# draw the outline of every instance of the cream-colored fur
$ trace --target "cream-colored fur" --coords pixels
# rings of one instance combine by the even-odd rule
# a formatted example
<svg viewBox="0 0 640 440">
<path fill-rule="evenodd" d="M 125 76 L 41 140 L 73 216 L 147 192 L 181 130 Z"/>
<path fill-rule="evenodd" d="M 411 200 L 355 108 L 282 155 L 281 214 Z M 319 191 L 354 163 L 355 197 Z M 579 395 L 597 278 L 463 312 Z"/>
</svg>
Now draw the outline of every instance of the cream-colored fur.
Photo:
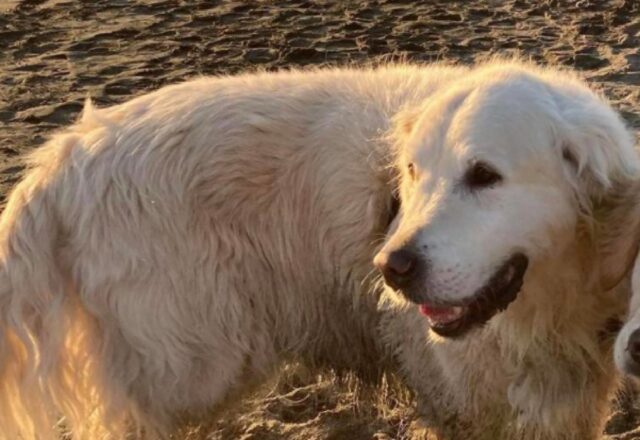
<svg viewBox="0 0 640 440">
<path fill-rule="evenodd" d="M 615 188 L 626 187 L 639 166 L 626 130 L 606 104 L 569 74 L 512 63 L 497 62 L 475 68 L 407 66 L 250 74 L 226 78 L 204 78 L 169 87 L 104 110 L 87 106 L 80 122 L 58 134 L 30 157 L 31 169 L 10 196 L 0 226 L 0 439 L 46 439 L 70 429 L 76 439 L 121 438 L 132 420 L 149 432 L 166 433 L 181 415 L 200 413 L 236 396 L 290 358 L 366 372 L 386 367 L 385 349 L 393 353 L 401 371 L 431 410 L 426 415 L 442 430 L 444 417 L 459 416 L 442 438 L 588 439 L 597 437 L 614 383 L 609 340 L 598 337 L 607 319 L 619 314 L 625 299 L 603 291 L 621 276 L 606 263 L 620 253 L 618 246 L 600 246 L 602 236 L 611 244 L 618 236 L 601 227 L 592 204 L 610 200 Z M 383 241 L 390 216 L 395 183 L 418 132 L 446 131 L 445 119 L 455 110 L 448 98 L 457 90 L 492 90 L 498 94 L 520 80 L 503 104 L 527 108 L 531 84 L 553 97 L 520 125 L 549 120 L 546 143 L 527 143 L 529 131 L 496 153 L 505 157 L 532 148 L 527 178 L 533 187 L 540 181 L 561 196 L 528 204 L 525 190 L 513 216 L 524 224 L 537 216 L 531 231 L 547 238 L 536 246 L 520 297 L 485 327 L 457 341 L 435 339 L 413 307 L 388 292 L 379 311 L 381 289 L 370 262 Z M 493 108 L 477 108 L 470 115 L 489 114 L 484 131 L 498 141 L 508 131 Z M 577 167 L 563 166 L 558 140 L 570 147 Z M 466 255 L 470 262 L 491 250 L 491 243 Z M 394 227 L 405 228 L 408 208 L 404 208 Z M 506 247 L 509 242 L 496 234 L 491 241 Z M 546 209 L 560 225 L 544 222 Z M 407 189 L 401 177 L 403 204 Z M 541 163 L 554 168 L 542 173 Z"/>
<path fill-rule="evenodd" d="M 517 251 L 529 257 L 529 265 L 519 297 L 503 312 L 492 318 L 485 326 L 457 339 L 441 338 L 429 331 L 424 318 L 390 291 L 385 298 L 388 310 L 381 332 L 395 351 L 400 366 L 424 402 L 426 414 L 452 438 L 594 439 L 600 436 L 616 377 L 612 364 L 610 323 L 622 317 L 629 289 L 626 276 L 636 249 L 634 237 L 640 218 L 637 214 L 638 160 L 631 136 L 606 102 L 588 89 L 578 78 L 557 71 L 488 64 L 428 99 L 420 111 L 398 116 L 403 121 L 394 136 L 402 209 L 380 253 L 410 246 L 427 262 L 422 297 L 425 303 L 463 304 L 490 279 L 500 265 Z M 489 163 L 499 171 L 503 179 L 493 186 L 477 189 L 466 187 L 462 176 L 477 160 Z M 456 413 L 454 427 L 446 425 Z"/>
<path fill-rule="evenodd" d="M 633 358 L 629 352 L 629 344 L 631 335 L 637 331 L 640 327 L 640 256 L 636 260 L 633 270 L 631 280 L 632 293 L 629 304 L 629 309 L 626 321 L 623 326 L 616 339 L 614 350 L 614 357 L 616 365 L 621 372 L 630 376 L 636 379 L 640 378 L 640 366 L 637 361 Z M 630 235 L 629 239 L 632 239 Z"/>
<path fill-rule="evenodd" d="M 631 275 L 631 295 L 628 312 L 624 325 L 616 338 L 614 353 L 614 357 L 616 365 L 621 372 L 636 380 L 640 379 L 640 364 L 636 356 L 632 356 L 629 350 L 636 351 L 637 337 L 640 330 L 640 253 L 635 257 L 635 261 Z M 620 219 L 622 227 L 625 227 L 626 238 L 634 250 L 636 249 L 640 238 L 640 232 L 637 226 L 637 221 L 629 221 L 629 218 L 635 218 L 640 219 L 640 203 L 637 201 L 630 206 L 630 215 L 625 216 L 625 219 Z M 632 190 L 636 198 L 640 198 L 640 185 Z M 630 342 L 635 340 L 630 347 Z M 630 338 L 634 335 L 633 339 Z"/>
</svg>

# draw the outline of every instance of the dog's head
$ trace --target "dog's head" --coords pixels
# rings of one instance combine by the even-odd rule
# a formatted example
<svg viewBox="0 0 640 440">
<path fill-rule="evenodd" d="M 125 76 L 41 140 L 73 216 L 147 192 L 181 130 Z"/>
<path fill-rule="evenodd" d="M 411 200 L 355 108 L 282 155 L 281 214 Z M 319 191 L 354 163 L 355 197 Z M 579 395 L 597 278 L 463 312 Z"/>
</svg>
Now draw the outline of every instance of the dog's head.
<svg viewBox="0 0 640 440">
<path fill-rule="evenodd" d="M 405 111 L 398 116 L 394 135 L 397 151 L 400 211 L 391 225 L 387 241 L 374 260 L 388 284 L 416 304 L 427 318 L 433 331 L 443 336 L 458 336 L 484 323 L 514 300 L 523 286 L 529 266 L 558 260 L 578 239 L 581 223 L 589 223 L 600 285 L 603 290 L 615 285 L 630 266 L 636 243 L 630 236 L 637 223 L 621 225 L 629 199 L 627 192 L 640 167 L 631 137 L 618 116 L 605 101 L 572 75 L 509 63 L 480 67 L 459 83 L 431 97 L 421 108 Z"/>
<path fill-rule="evenodd" d="M 636 259 L 632 274 L 632 287 L 633 293 L 629 307 L 629 318 L 620 331 L 617 336 L 614 348 L 614 357 L 617 368 L 622 372 L 640 380 L 640 256 Z"/>
</svg>

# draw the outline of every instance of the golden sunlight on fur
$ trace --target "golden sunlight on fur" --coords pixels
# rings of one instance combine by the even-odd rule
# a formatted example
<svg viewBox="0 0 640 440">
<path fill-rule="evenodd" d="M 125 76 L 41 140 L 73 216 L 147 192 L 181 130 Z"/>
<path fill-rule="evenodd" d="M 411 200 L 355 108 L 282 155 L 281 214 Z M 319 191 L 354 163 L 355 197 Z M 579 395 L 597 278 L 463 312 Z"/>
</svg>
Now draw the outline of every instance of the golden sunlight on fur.
<svg viewBox="0 0 640 440">
<path fill-rule="evenodd" d="M 628 131 L 607 102 L 574 74 L 514 61 L 495 61 L 471 67 L 403 65 L 247 74 L 231 77 L 202 78 L 164 88 L 112 108 L 96 109 L 88 102 L 81 119 L 32 154 L 28 173 L 11 194 L 0 223 L 0 439 L 53 439 L 68 431 L 75 440 L 165 435 L 210 412 L 222 413 L 289 361 L 384 383 L 396 373 L 413 392 L 432 436 L 443 439 L 589 440 L 599 438 L 617 381 L 606 323 L 623 315 L 627 299 L 627 274 L 636 247 L 628 238 L 637 228 L 640 217 L 631 215 L 640 163 Z M 374 266 L 373 259 L 390 287 L 385 287 Z"/>
</svg>

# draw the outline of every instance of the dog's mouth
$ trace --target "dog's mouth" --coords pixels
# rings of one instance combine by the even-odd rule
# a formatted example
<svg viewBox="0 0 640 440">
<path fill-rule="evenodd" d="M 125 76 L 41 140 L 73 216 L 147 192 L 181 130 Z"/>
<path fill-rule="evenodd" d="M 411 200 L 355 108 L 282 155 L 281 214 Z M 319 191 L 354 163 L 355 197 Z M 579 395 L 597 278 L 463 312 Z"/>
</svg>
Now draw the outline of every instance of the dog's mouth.
<svg viewBox="0 0 640 440">
<path fill-rule="evenodd" d="M 523 284 L 524 275 L 528 266 L 528 259 L 525 255 L 518 253 L 509 258 L 494 274 L 486 284 L 467 300 L 458 304 L 436 305 L 425 303 L 419 305 L 420 312 L 428 319 L 431 329 L 437 334 L 444 337 L 456 337 L 461 336 L 473 328 L 483 325 L 496 314 L 506 309 L 509 304 L 515 300 Z"/>
</svg>

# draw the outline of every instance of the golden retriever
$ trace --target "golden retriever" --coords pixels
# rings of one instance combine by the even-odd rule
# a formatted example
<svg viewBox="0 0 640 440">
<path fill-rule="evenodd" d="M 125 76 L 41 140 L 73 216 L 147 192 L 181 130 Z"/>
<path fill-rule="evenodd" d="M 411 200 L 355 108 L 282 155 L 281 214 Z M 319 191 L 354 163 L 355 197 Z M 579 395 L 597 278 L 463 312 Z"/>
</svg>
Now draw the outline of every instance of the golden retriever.
<svg viewBox="0 0 640 440">
<path fill-rule="evenodd" d="M 121 438 L 133 425 L 144 428 L 149 436 L 167 434 L 182 414 L 199 414 L 241 394 L 247 385 L 270 375 L 284 359 L 298 358 L 339 368 L 367 371 L 384 368 L 387 353 L 427 407 L 426 415 L 443 438 L 593 439 L 601 432 L 610 394 L 616 385 L 609 338 L 602 336 L 608 321 L 624 312 L 625 295 L 608 292 L 624 276 L 633 252 L 620 225 L 629 210 L 626 193 L 637 177 L 640 163 L 628 131 L 609 105 L 573 74 L 515 62 L 496 61 L 472 67 L 399 65 L 247 74 L 233 77 L 203 78 L 165 88 L 113 107 L 96 110 L 88 103 L 80 120 L 30 155 L 30 169 L 12 193 L 0 223 L 0 439 L 49 439 L 68 429 L 75 439 Z M 371 274 L 376 264 L 389 287 Z"/>
</svg>

